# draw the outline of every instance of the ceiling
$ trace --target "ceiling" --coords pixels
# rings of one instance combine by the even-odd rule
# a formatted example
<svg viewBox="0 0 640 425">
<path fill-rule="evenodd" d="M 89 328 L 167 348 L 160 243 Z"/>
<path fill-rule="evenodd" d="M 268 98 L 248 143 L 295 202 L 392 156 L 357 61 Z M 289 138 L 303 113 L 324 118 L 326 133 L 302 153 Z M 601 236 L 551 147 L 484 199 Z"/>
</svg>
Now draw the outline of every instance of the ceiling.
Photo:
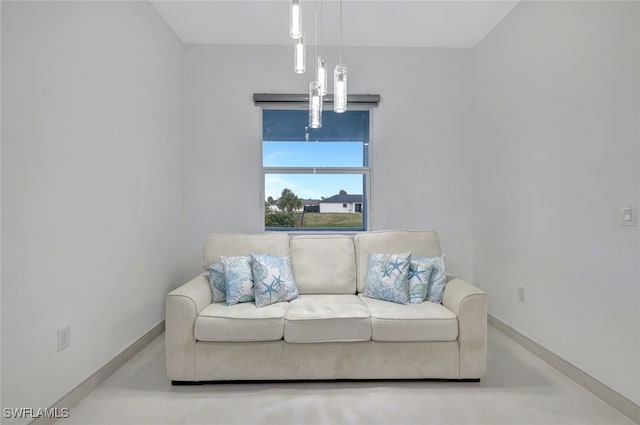
<svg viewBox="0 0 640 425">
<path fill-rule="evenodd" d="M 475 47 L 512 9 L 519 1 L 485 1 L 481 0 L 465 1 L 425 1 L 343 0 L 343 45 L 358 46 L 425 47 L 447 47 L 464 48 Z M 288 36 L 290 0 L 275 0 L 193 1 L 189 0 L 175 1 L 152 0 L 154 7 L 184 43 L 263 45 L 289 45 L 293 42 Z M 317 9 L 319 45 L 339 45 L 339 0 L 300 0 L 303 16 L 303 29 L 306 44 L 314 44 L 314 23 Z"/>
</svg>

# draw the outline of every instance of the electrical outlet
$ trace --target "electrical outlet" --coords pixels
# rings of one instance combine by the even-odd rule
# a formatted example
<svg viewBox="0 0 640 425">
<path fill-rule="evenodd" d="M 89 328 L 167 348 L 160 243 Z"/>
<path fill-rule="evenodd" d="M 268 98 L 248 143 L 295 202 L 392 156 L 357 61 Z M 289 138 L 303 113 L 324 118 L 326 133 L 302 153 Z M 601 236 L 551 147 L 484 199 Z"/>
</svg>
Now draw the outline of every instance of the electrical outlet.
<svg viewBox="0 0 640 425">
<path fill-rule="evenodd" d="M 57 350 L 58 352 L 63 350 L 69 347 L 71 342 L 70 337 L 70 326 L 58 330 L 57 333 Z"/>
<path fill-rule="evenodd" d="M 526 299 L 525 288 L 524 286 L 518 286 L 518 298 L 521 302 L 525 302 Z"/>
<path fill-rule="evenodd" d="M 637 226 L 637 211 L 636 205 L 626 205 L 621 207 L 621 220 L 623 226 Z"/>
</svg>

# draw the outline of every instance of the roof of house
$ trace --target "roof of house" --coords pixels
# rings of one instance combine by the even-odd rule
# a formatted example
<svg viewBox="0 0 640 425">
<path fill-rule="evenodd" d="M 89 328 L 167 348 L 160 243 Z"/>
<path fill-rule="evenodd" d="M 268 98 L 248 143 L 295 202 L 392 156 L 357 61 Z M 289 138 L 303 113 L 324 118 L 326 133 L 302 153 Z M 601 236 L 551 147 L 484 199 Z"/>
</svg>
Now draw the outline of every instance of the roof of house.
<svg viewBox="0 0 640 425">
<path fill-rule="evenodd" d="M 332 196 L 321 201 L 319 203 L 361 203 L 364 196 L 356 194 L 352 195 L 348 194 L 339 194 Z"/>
</svg>

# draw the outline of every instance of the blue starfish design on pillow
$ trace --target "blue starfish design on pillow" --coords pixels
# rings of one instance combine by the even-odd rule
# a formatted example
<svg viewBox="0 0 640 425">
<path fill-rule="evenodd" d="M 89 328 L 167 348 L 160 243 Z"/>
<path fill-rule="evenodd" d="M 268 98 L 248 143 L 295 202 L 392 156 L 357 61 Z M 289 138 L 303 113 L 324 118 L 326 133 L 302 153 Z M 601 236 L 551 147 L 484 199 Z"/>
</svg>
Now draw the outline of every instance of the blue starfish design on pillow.
<svg viewBox="0 0 640 425">
<path fill-rule="evenodd" d="M 392 262 L 390 262 L 390 266 L 392 267 L 391 271 L 396 270 L 398 270 L 399 273 L 402 273 L 401 267 L 406 263 L 403 261 L 399 261 L 399 259 L 397 258 Z"/>
<path fill-rule="evenodd" d="M 272 285 L 276 285 L 277 284 L 279 288 L 283 283 L 283 280 L 281 279 L 281 275 L 275 276 L 274 274 Z"/>
<path fill-rule="evenodd" d="M 280 292 L 282 284 L 282 279 L 281 281 L 280 276 L 276 277 L 274 276 L 273 282 L 270 284 L 262 283 L 262 285 L 265 289 L 261 293 L 261 295 L 268 295 L 270 302 L 273 298 L 273 294 L 278 295 Z"/>
<path fill-rule="evenodd" d="M 426 270 L 427 269 L 422 270 L 420 269 L 418 264 L 418 266 L 414 267 L 412 265 L 409 269 L 409 272 L 408 279 L 416 278 L 420 281 L 418 282 L 423 282 L 421 274 L 422 275 Z"/>
<path fill-rule="evenodd" d="M 393 270 L 393 268 L 389 262 L 384 263 L 382 270 L 383 276 L 384 277 L 390 277 L 391 273 Z"/>
</svg>

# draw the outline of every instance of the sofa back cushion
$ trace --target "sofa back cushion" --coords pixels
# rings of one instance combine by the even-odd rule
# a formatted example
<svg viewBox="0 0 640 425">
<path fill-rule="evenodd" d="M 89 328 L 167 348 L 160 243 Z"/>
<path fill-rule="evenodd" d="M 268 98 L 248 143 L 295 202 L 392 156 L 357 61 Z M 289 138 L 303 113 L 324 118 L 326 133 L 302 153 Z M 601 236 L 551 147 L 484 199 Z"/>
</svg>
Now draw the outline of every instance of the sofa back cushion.
<svg viewBox="0 0 640 425">
<path fill-rule="evenodd" d="M 355 294 L 356 288 L 355 254 L 353 238 L 345 235 L 301 235 L 290 238 L 290 254 L 293 272 L 300 294 Z"/>
<path fill-rule="evenodd" d="M 289 235 L 285 233 L 255 234 L 231 234 L 215 233 L 213 232 L 208 234 L 204 245 L 202 261 L 202 265 L 205 269 L 215 262 L 220 262 L 220 256 L 245 256 L 252 253 L 265 254 L 270 254 L 274 256 L 289 256 Z"/>
<path fill-rule="evenodd" d="M 356 260 L 357 288 L 358 293 L 364 292 L 365 283 L 367 276 L 369 253 L 382 253 L 391 254 L 407 252 L 411 252 L 412 257 L 432 257 L 441 255 L 439 240 L 436 231 L 391 230 L 384 231 L 370 231 L 357 234 L 354 239 Z"/>
</svg>

